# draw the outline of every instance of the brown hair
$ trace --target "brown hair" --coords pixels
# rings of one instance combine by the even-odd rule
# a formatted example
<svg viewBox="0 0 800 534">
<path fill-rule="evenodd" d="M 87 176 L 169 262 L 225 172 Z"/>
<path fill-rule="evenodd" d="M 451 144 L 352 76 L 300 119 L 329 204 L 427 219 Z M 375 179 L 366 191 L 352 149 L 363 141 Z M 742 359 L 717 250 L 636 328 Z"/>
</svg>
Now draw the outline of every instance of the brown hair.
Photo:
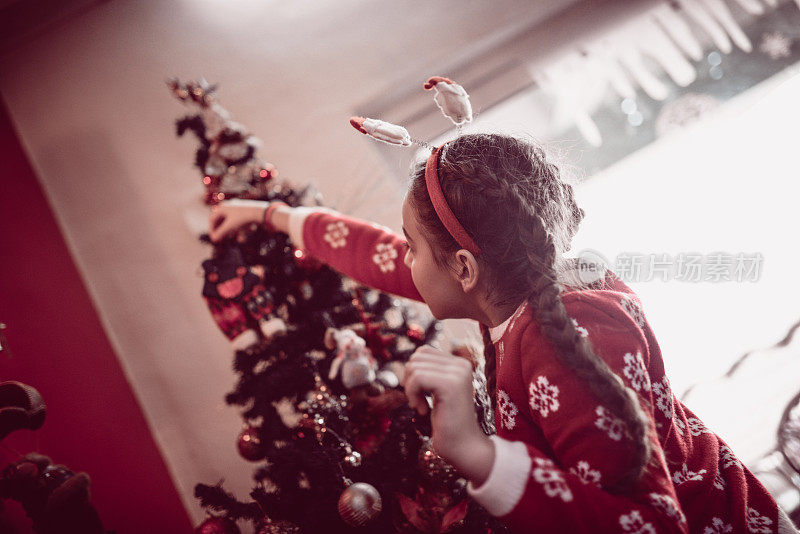
<svg viewBox="0 0 800 534">
<path fill-rule="evenodd" d="M 561 300 L 562 290 L 567 286 L 577 289 L 591 286 L 565 277 L 572 263 L 564 257 L 585 213 L 575 202 L 572 186 L 561 178 L 558 167 L 546 159 L 544 151 L 537 143 L 497 134 L 467 134 L 447 143 L 442 152 L 439 167 L 439 180 L 445 197 L 456 218 L 483 251 L 477 258 L 488 277 L 489 296 L 496 305 L 520 304 L 526 298 L 543 333 L 556 347 L 561 358 L 604 404 L 624 421 L 635 444 L 630 469 L 613 485 L 605 488 L 612 492 L 627 492 L 640 478 L 651 458 L 651 446 L 648 435 L 648 421 L 635 395 L 594 351 L 588 339 L 579 335 Z M 425 183 L 425 161 L 414 166 L 408 198 L 431 243 L 435 260 L 440 266 L 448 267 L 453 254 L 461 248 L 443 226 L 433 208 Z M 494 347 L 486 327 L 482 326 L 488 394 L 496 410 L 496 365 Z"/>
</svg>

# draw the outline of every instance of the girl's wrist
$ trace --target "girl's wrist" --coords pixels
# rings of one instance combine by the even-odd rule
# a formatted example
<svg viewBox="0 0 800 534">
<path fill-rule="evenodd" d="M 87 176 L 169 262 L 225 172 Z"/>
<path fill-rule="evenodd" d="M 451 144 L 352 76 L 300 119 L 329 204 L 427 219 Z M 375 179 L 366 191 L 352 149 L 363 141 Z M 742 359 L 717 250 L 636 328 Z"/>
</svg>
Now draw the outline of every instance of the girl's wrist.
<svg viewBox="0 0 800 534">
<path fill-rule="evenodd" d="M 286 233 L 288 228 L 288 221 L 291 208 L 283 202 L 279 201 L 273 201 L 266 207 L 262 215 L 262 220 L 268 230 Z"/>
<path fill-rule="evenodd" d="M 466 478 L 471 482 L 474 487 L 480 487 L 488 478 L 492 470 L 495 458 L 495 447 L 490 437 L 480 432 L 474 439 L 460 447 L 459 458 L 450 461 L 454 467 Z"/>
</svg>

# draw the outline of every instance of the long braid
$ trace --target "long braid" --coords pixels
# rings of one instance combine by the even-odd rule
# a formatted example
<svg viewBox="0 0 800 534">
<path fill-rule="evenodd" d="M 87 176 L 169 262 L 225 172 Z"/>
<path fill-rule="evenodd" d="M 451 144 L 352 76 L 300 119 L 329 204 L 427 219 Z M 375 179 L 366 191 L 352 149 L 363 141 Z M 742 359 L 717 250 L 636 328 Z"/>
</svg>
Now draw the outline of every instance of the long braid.
<svg viewBox="0 0 800 534">
<path fill-rule="evenodd" d="M 486 378 L 486 390 L 491 402 L 492 412 L 496 414 L 496 386 L 497 382 L 496 373 L 496 354 L 493 342 L 492 342 L 489 330 L 485 325 L 480 325 L 484 343 L 484 351 L 485 367 L 484 371 Z"/>
<path fill-rule="evenodd" d="M 543 334 L 555 345 L 562 362 L 569 367 L 612 412 L 622 418 L 634 443 L 640 445 L 634 447 L 630 467 L 616 483 L 606 488 L 610 492 L 627 492 L 637 482 L 651 459 L 652 449 L 648 434 L 648 420 L 635 395 L 595 352 L 588 339 L 581 336 L 568 314 L 561 298 L 561 287 L 555 280 L 556 276 L 552 267 L 556 256 L 556 248 L 552 237 L 539 216 L 528 209 L 527 221 L 520 220 L 519 231 L 529 235 L 522 239 L 530 244 L 527 254 L 532 266 L 530 280 L 531 293 L 528 300 Z"/>
</svg>

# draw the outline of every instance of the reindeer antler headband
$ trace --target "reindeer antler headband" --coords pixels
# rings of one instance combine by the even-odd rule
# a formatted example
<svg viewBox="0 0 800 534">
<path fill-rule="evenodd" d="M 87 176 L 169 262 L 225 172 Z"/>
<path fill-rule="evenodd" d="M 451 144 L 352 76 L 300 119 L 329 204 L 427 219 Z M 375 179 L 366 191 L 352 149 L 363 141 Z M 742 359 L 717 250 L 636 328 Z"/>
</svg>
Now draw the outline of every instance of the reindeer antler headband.
<svg viewBox="0 0 800 534">
<path fill-rule="evenodd" d="M 480 254 L 481 250 L 457 219 L 448 204 L 441 188 L 438 171 L 440 156 L 446 142 L 433 150 L 426 163 L 425 178 L 427 190 L 436 214 L 449 233 L 461 247 L 476 255 Z M 434 100 L 444 115 L 458 127 L 472 120 L 472 110 L 468 95 L 463 87 L 445 77 L 433 76 L 423 86 L 425 90 L 436 89 Z M 410 146 L 414 143 L 429 148 L 428 144 L 413 140 L 407 130 L 401 126 L 371 118 L 351 117 L 350 122 L 352 126 L 361 132 L 383 142 L 401 146 Z"/>
</svg>

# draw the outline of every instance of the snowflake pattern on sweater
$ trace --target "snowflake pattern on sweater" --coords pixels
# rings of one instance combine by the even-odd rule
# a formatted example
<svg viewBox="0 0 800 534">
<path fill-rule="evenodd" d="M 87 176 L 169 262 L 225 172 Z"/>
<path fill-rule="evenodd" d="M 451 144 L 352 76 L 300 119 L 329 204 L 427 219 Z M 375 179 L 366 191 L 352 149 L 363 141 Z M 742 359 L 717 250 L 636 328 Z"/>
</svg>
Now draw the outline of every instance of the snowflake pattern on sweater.
<svg viewBox="0 0 800 534">
<path fill-rule="evenodd" d="M 652 389 L 655 395 L 657 408 L 662 411 L 666 420 L 671 421 L 673 417 L 673 411 L 672 394 L 667 377 L 665 375 L 661 381 L 652 383 Z"/>
<path fill-rule="evenodd" d="M 642 390 L 646 391 L 650 391 L 651 385 L 644 366 L 641 353 L 637 352 L 636 354 L 626 353 L 623 358 L 625 365 L 623 372 L 630 382 L 632 387 L 638 392 Z"/>
<path fill-rule="evenodd" d="M 597 406 L 595 410 L 597 417 L 594 425 L 603 430 L 607 433 L 608 437 L 615 441 L 620 441 L 625 433 L 625 424 L 621 419 L 614 416 L 604 406 Z"/>
<path fill-rule="evenodd" d="M 643 328 L 646 324 L 643 313 L 639 304 L 633 297 L 627 295 L 622 298 L 620 302 L 625 310 L 633 319 L 639 328 Z"/>
<path fill-rule="evenodd" d="M 659 510 L 671 519 L 679 523 L 685 523 L 686 519 L 683 513 L 672 498 L 668 495 L 664 495 L 654 492 L 649 495 L 652 504 Z"/>
<path fill-rule="evenodd" d="M 529 384 L 530 405 L 533 410 L 538 412 L 543 417 L 547 417 L 550 413 L 558 410 L 559 406 L 559 399 L 558 401 L 559 390 L 558 386 L 550 384 L 546 376 L 540 376 Z"/>
<path fill-rule="evenodd" d="M 685 483 L 689 481 L 702 481 L 703 479 L 702 475 L 706 473 L 706 469 L 701 469 L 697 472 L 688 470 L 688 467 L 686 463 L 683 463 L 681 470 L 674 472 L 672 478 L 675 485 L 679 485 Z"/>
<path fill-rule="evenodd" d="M 577 321 L 573 318 L 571 319 L 576 329 L 576 330 L 581 337 L 587 337 L 588 335 L 588 331 L 583 327 L 579 325 Z"/>
<path fill-rule="evenodd" d="M 535 466 L 531 471 L 531 477 L 542 485 L 546 495 L 550 497 L 559 497 L 563 502 L 568 502 L 572 500 L 573 496 L 560 470 L 556 467 L 552 460 L 545 458 L 533 458 Z"/>
<path fill-rule="evenodd" d="M 747 512 L 747 527 L 750 532 L 761 534 L 771 534 L 774 530 L 769 526 L 773 524 L 772 520 L 762 515 L 753 508 L 749 508 Z"/>
<path fill-rule="evenodd" d="M 639 511 L 634 510 L 629 514 L 619 516 L 619 523 L 624 533 L 639 534 L 656 534 L 656 531 L 651 523 L 645 523 Z"/>
<path fill-rule="evenodd" d="M 588 462 L 584 461 L 580 461 L 575 467 L 570 468 L 570 471 L 578 476 L 583 483 L 588 484 L 593 484 L 599 487 L 601 486 L 601 476 L 600 472 L 591 468 Z"/>
<path fill-rule="evenodd" d="M 375 249 L 376 253 L 372 257 L 373 261 L 383 273 L 395 270 L 395 259 L 398 258 L 398 251 L 388 243 L 378 243 Z"/>
<path fill-rule="evenodd" d="M 344 247 L 347 243 L 346 239 L 349 234 L 349 230 L 346 224 L 340 220 L 326 225 L 326 231 L 323 238 L 329 245 L 333 249 Z"/>
<path fill-rule="evenodd" d="M 773 498 L 719 437 L 674 396 L 665 373 L 660 349 L 637 296 L 610 271 L 591 290 L 562 291 L 562 301 L 578 333 L 639 400 L 647 417 L 654 450 L 652 464 L 629 493 L 622 495 L 605 491 L 627 472 L 634 445 L 623 421 L 564 364 L 554 344 L 543 335 L 525 301 L 500 328 L 490 329 L 497 357 L 497 410 L 495 414 L 495 462 L 488 480 L 478 489 L 468 483 L 468 494 L 516 532 L 618 532 L 642 534 L 704 532 L 797 533 L 780 518 Z M 330 212 L 311 212 L 304 215 L 290 236 L 296 244 L 343 273 L 367 285 L 404 297 L 422 301 L 403 259 L 405 238 L 371 223 Z"/>
<path fill-rule="evenodd" d="M 718 517 L 713 517 L 710 525 L 705 527 L 702 534 L 722 534 L 732 532 L 733 529 L 731 525 L 724 522 Z"/>
<path fill-rule="evenodd" d="M 511 430 L 516 424 L 516 417 L 518 413 L 518 409 L 510 399 L 507 393 L 501 390 L 498 390 L 497 397 L 497 408 L 499 412 L 498 416 L 501 424 L 505 428 Z"/>
</svg>

